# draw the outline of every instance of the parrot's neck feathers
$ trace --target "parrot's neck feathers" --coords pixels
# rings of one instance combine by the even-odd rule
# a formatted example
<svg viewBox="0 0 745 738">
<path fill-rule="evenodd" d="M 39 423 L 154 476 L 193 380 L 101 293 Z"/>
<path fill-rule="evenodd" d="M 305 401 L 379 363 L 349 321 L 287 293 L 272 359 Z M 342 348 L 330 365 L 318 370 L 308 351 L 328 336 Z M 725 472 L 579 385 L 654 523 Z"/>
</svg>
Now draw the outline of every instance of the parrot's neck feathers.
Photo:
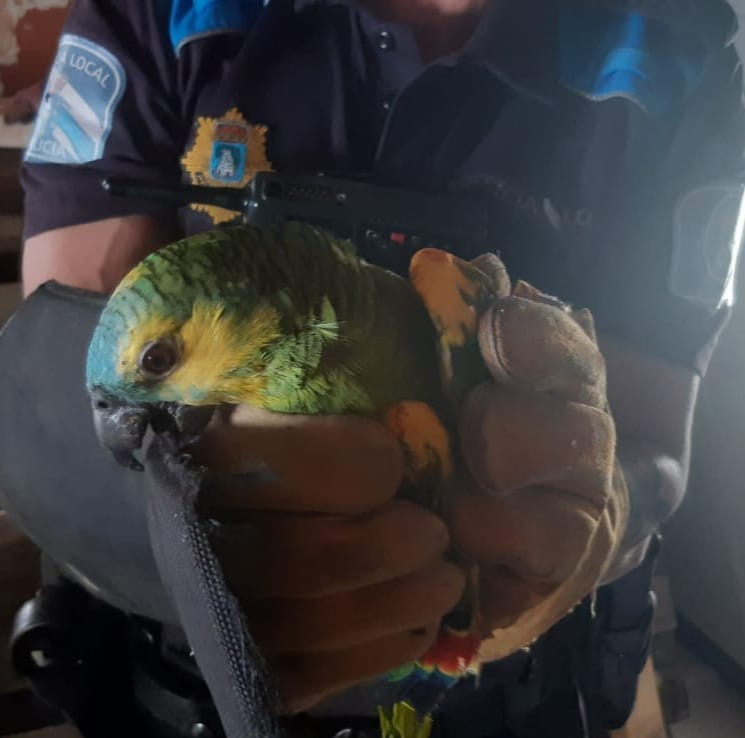
<svg viewBox="0 0 745 738">
<path fill-rule="evenodd" d="M 328 296 L 324 295 L 321 301 L 319 313 L 311 322 L 309 328 L 313 331 L 317 332 L 321 338 L 327 341 L 335 341 L 339 338 L 341 325 L 337 319 L 337 314 Z"/>
<path fill-rule="evenodd" d="M 319 322 L 312 325 L 311 330 L 315 331 L 323 338 L 330 341 L 337 340 L 339 336 L 341 325 L 340 323 Z"/>
<path fill-rule="evenodd" d="M 331 377 L 322 367 L 325 348 L 340 341 L 340 324 L 330 300 L 325 296 L 311 315 L 300 316 L 282 311 L 293 304 L 286 294 L 278 300 L 271 298 L 259 302 L 244 314 L 234 314 L 218 305 L 195 306 L 193 315 L 182 331 L 185 345 L 193 347 L 192 358 L 184 362 L 183 377 L 173 377 L 180 383 L 176 390 L 202 403 L 212 402 L 253 404 L 269 409 L 286 411 L 301 399 L 306 403 L 316 395 L 327 395 Z M 205 387 L 213 388 L 211 392 L 199 391 Z M 204 361 L 194 361 L 202 356 Z"/>
</svg>

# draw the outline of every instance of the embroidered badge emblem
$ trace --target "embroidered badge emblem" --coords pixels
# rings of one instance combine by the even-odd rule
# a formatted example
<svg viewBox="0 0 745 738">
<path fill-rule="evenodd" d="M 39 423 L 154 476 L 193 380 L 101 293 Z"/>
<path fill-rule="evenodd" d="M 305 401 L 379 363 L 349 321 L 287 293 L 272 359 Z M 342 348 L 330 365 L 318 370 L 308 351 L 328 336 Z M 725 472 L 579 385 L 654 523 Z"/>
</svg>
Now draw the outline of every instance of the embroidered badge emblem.
<svg viewBox="0 0 745 738">
<path fill-rule="evenodd" d="M 56 57 L 50 73 L 32 136 L 25 154 L 26 161 L 37 163 L 82 164 L 100 159 L 111 131 L 114 112 L 122 97 L 126 84 L 126 74 L 118 59 L 104 47 L 89 40 L 72 34 L 65 34 L 60 40 Z"/>
<path fill-rule="evenodd" d="M 182 165 L 192 184 L 216 186 L 246 187 L 258 171 L 272 171 L 272 166 L 266 155 L 266 143 L 267 127 L 249 123 L 237 109 L 233 108 L 219 118 L 199 117 L 196 122 L 194 139 L 191 147 L 182 158 Z M 207 213 L 216 225 L 235 219 L 236 212 L 210 205 L 192 204 L 192 209 Z"/>
</svg>

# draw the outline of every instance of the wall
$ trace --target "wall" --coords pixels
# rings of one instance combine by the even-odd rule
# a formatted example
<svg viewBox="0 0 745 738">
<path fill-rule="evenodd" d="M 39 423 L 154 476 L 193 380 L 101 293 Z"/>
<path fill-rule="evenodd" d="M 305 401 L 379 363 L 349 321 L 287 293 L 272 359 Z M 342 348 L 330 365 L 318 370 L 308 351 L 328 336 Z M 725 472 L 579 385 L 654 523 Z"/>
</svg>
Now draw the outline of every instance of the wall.
<svg viewBox="0 0 745 738">
<path fill-rule="evenodd" d="M 696 419 L 691 476 L 685 502 L 666 532 L 665 561 L 670 571 L 674 599 L 680 611 L 745 670 L 745 259 L 741 259 L 737 293 L 739 297 L 731 321 L 723 335 L 702 388 Z M 745 28 L 745 0 L 733 0 L 732 4 L 739 14 L 741 29 Z M 741 31 L 736 41 L 741 55 L 745 58 L 745 32 Z"/>
<path fill-rule="evenodd" d="M 666 531 L 665 563 L 671 577 L 673 597 L 680 611 L 745 670 L 745 268 L 741 268 L 738 287 L 740 298 L 729 325 L 723 335 L 702 388 L 695 424 L 693 460 L 688 492 L 682 507 Z"/>
<path fill-rule="evenodd" d="M 0 0 L 0 96 L 11 95 L 18 90 L 37 82 L 45 76 L 52 59 L 57 38 L 65 16 L 69 0 Z"/>
<path fill-rule="evenodd" d="M 741 29 L 745 29 L 745 0 L 729 0 L 730 4 L 735 10 L 738 15 Z M 738 47 L 740 52 L 740 55 L 743 56 L 745 51 L 745 33 L 741 30 L 737 40 Z"/>
</svg>

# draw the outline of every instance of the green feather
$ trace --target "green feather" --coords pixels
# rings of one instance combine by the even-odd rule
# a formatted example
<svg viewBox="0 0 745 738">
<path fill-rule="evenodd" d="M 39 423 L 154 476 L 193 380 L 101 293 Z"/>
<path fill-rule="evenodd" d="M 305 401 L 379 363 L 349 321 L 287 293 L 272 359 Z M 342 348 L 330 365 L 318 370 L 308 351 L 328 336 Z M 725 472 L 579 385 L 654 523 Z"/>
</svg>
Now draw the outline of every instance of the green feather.
<svg viewBox="0 0 745 738">
<path fill-rule="evenodd" d="M 183 402 L 212 401 L 251 402 L 276 411 L 296 413 L 376 413 L 401 400 L 421 400 L 436 405 L 440 394 L 434 329 L 426 311 L 407 280 L 360 260 L 351 244 L 305 224 L 290 223 L 277 227 L 241 226 L 208 232 L 180 240 L 147 257 L 122 283 L 109 302 L 90 348 L 87 382 L 123 399 L 142 402 L 179 399 Z M 144 381 L 133 366 L 122 368 L 121 355 L 138 353 L 136 342 L 148 320 L 155 317 L 174 321 L 176 335 L 193 316 L 196 305 L 213 306 L 220 321 L 230 321 L 230 346 L 224 351 L 242 357 L 218 376 L 208 371 L 193 381 L 188 396 L 174 397 L 178 390 L 168 378 L 158 383 Z M 256 342 L 251 318 L 264 309 L 280 315 L 281 335 L 248 355 L 240 349 Z M 266 387 L 260 397 L 235 397 L 235 380 L 259 377 Z"/>
</svg>

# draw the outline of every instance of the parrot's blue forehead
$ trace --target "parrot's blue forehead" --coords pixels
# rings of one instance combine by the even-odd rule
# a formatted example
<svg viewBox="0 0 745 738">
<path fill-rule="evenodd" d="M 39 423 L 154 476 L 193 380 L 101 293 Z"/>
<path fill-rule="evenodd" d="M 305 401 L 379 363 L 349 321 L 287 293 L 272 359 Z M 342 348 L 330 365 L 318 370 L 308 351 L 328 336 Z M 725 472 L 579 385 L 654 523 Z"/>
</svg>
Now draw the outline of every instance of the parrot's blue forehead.
<svg viewBox="0 0 745 738">
<path fill-rule="evenodd" d="M 86 383 L 89 390 L 95 387 L 113 390 L 122 382 L 117 370 L 118 347 L 125 326 L 120 325 L 120 330 L 116 330 L 115 326 L 111 325 L 111 315 L 105 310 L 90 343 L 87 357 L 86 372 Z"/>
<path fill-rule="evenodd" d="M 154 287 L 155 279 L 149 274 L 147 261 L 138 266 L 140 277 L 127 284 L 123 283 L 111 297 L 103 311 L 89 344 L 86 367 L 86 383 L 89 390 L 97 388 L 117 397 L 140 401 L 151 399 L 151 388 L 145 386 L 132 374 L 137 372 L 127 357 L 133 356 L 132 351 L 152 337 L 153 326 L 170 327 L 181 323 L 191 314 L 192 304 L 189 300 L 172 298 L 161 288 Z"/>
</svg>

